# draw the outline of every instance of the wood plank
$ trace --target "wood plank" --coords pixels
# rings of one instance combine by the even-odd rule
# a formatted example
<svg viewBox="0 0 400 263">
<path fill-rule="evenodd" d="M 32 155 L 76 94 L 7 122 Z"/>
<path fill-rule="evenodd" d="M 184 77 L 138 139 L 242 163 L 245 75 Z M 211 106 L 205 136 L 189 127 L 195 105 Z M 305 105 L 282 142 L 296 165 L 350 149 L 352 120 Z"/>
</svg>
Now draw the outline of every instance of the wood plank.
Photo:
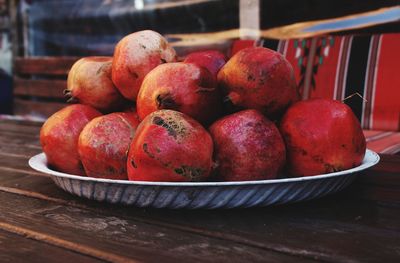
<svg viewBox="0 0 400 263">
<path fill-rule="evenodd" d="M 106 262 L 101 260 L 64 249 L 32 239 L 29 239 L 23 236 L 2 230 L 0 230 L 0 262 L 7 262 L 20 263 L 27 262 L 27 258 L 32 263 L 55 262 L 89 262 L 87 263 Z"/>
<path fill-rule="evenodd" d="M 39 143 L 39 137 L 33 137 L 28 141 L 20 135 L 14 139 L 8 138 L 4 139 L 3 135 L 0 138 L 0 170 L 4 171 L 12 169 L 24 169 L 31 173 L 34 171 L 29 167 L 28 162 L 31 157 L 43 151 Z"/>
<path fill-rule="evenodd" d="M 0 130 L 4 131 L 21 132 L 34 133 L 38 132 L 43 124 L 43 122 L 24 121 L 16 120 L 11 120 L 4 119 L 0 120 Z"/>
<path fill-rule="evenodd" d="M 67 88 L 67 84 L 66 80 L 62 80 L 34 79 L 24 79 L 16 77 L 14 80 L 14 86 L 13 91 L 15 96 L 16 95 L 42 97 L 64 99 L 63 91 Z"/>
<path fill-rule="evenodd" d="M 61 248 L 65 251 L 71 250 L 77 252 L 81 254 L 88 255 L 85 257 L 92 257 L 100 259 L 104 262 L 104 261 L 109 262 L 123 263 L 128 262 L 132 263 L 136 261 L 110 253 L 104 252 L 93 247 L 91 247 L 80 245 L 60 239 L 56 237 L 40 233 L 40 232 L 33 231 L 23 227 L 15 226 L 11 224 L 5 223 L 0 221 L 0 229 L 26 237 L 30 239 L 37 240 L 49 244 L 53 246 L 57 246 Z M 99 260 L 96 260 L 96 262 L 100 262 Z M 61 260 L 57 260 L 58 263 Z M 61 262 L 65 262 L 62 259 Z"/>
<path fill-rule="evenodd" d="M 61 205 L 67 205 L 72 207 L 85 208 L 85 204 L 81 204 L 81 201 L 86 201 L 74 196 L 73 196 L 57 187 L 56 186 L 50 177 L 44 176 L 32 176 L 26 173 L 19 172 L 15 171 L 9 171 L 7 176 L 4 176 L 4 173 L 0 173 L 0 179 L 1 183 L 0 186 L 1 192 L 11 193 L 38 199 L 44 200 Z M 33 190 L 35 188 L 41 189 L 41 191 L 37 191 Z M 45 194 L 50 192 L 52 193 L 51 195 Z M 20 187 L 21 183 L 25 186 Z M 36 178 L 33 181 L 32 178 Z"/>
<path fill-rule="evenodd" d="M 69 104 L 65 103 L 52 102 L 34 101 L 15 98 L 14 101 L 14 114 L 19 115 L 33 115 L 45 118 L 50 116 L 56 112 L 57 111 L 67 106 Z"/>
<path fill-rule="evenodd" d="M 21 147 L 20 145 L 1 142 L 0 145 L 0 152 L 1 156 L 6 156 L 4 155 L 10 156 L 14 156 L 22 158 L 28 158 L 41 152 L 41 147 L 38 145 L 31 145 L 31 147 Z"/>
<path fill-rule="evenodd" d="M 25 147 L 32 148 L 41 149 L 40 143 L 38 138 L 34 136 L 27 136 L 17 135 L 15 136 L 10 136 L 6 137 L 4 136 L 0 136 L 0 144 L 2 145 L 3 143 L 7 145 L 12 144 L 17 145 L 21 147 Z"/>
<path fill-rule="evenodd" d="M 5 117 L 7 118 L 1 118 L 0 121 L 0 126 L 6 125 L 10 125 L 10 127 L 15 127 L 11 129 L 19 128 L 19 129 L 27 127 L 38 127 L 40 128 L 42 126 L 43 122 L 39 121 L 27 120 L 22 118 L 18 116 L 13 116 L 9 115 Z"/>
<path fill-rule="evenodd" d="M 37 141 L 36 141 L 33 143 L 28 143 L 23 140 L 17 141 L 7 141 L 3 138 L 0 135 L 0 143 L 1 147 L 6 147 L 17 148 L 28 149 L 29 152 L 34 151 L 38 151 L 40 152 L 42 148 L 41 147 L 39 142 Z M 22 151 L 17 151 L 20 152 Z M 23 144 L 23 148 L 22 147 Z"/>
<path fill-rule="evenodd" d="M 14 66 L 15 74 L 31 74 L 52 75 L 67 75 L 71 67 L 80 57 L 16 57 Z"/>
<path fill-rule="evenodd" d="M 40 145 L 39 142 L 40 135 L 39 133 L 29 134 L 31 133 L 18 132 L 14 132 L 4 131 L 0 130 L 1 135 L 0 140 L 0 146 L 4 141 L 4 143 L 9 144 L 13 142 L 16 144 L 23 144 L 23 143 L 27 144 Z"/>
<path fill-rule="evenodd" d="M 5 138 L 9 139 L 10 138 L 16 138 L 26 140 L 27 142 L 34 141 L 38 141 L 40 136 L 40 133 L 28 133 L 21 131 L 1 131 L 2 137 Z"/>
<path fill-rule="evenodd" d="M 43 173 L 40 173 L 32 169 L 27 170 L 26 168 L 18 168 L 8 167 L 0 166 L 0 172 L 3 173 L 8 173 L 6 174 L 13 173 L 17 173 L 21 174 L 37 176 L 42 177 L 48 177 L 48 175 Z"/>
<path fill-rule="evenodd" d="M 73 244 L 77 249 L 86 247 L 121 257 L 150 262 L 175 262 L 183 257 L 187 261 L 214 262 L 218 261 L 241 262 L 248 260 L 255 262 L 262 262 L 267 258 L 272 261 L 287 262 L 310 262 L 310 260 L 294 257 L 245 245 L 240 243 L 227 243 L 226 241 L 189 233 L 132 220 L 125 220 L 117 214 L 109 213 L 95 213 L 82 209 L 62 206 L 45 201 L 7 193 L 0 192 L 0 205 L 2 212 L 0 216 L 0 222 L 37 233 L 50 239 L 62 240 L 66 243 Z"/>
<path fill-rule="evenodd" d="M 8 170 L 9 171 L 12 169 L 16 170 L 15 169 L 23 171 L 34 172 L 34 170 L 29 167 L 28 161 L 31 156 L 22 156 L 11 154 L 5 154 L 1 152 L 0 155 L 0 170 L 4 171 Z"/>
<path fill-rule="evenodd" d="M 23 180 L 3 181 L 7 176 L 2 176 L 0 184 L 10 189 L 0 189 L 2 191 L 11 191 L 13 186 L 21 191 L 15 193 L 46 200 L 61 205 L 66 205 L 91 211 L 97 214 L 119 215 L 121 219 L 129 221 L 133 220 L 186 232 L 224 240 L 282 253 L 328 261 L 340 261 L 344 262 L 358 260 L 385 259 L 389 261 L 394 259 L 396 255 L 395 246 L 400 245 L 398 237 L 400 230 L 399 224 L 400 218 L 398 207 L 388 207 L 355 198 L 353 189 L 348 189 L 348 192 L 315 201 L 279 207 L 252 209 L 228 210 L 202 211 L 141 209 L 133 207 L 129 208 L 94 202 L 70 196 L 66 196 L 53 186 L 53 189 L 48 178 L 39 178 L 25 175 Z M 338 247 L 338 239 L 341 245 Z"/>
<path fill-rule="evenodd" d="M 18 174 L 18 173 L 3 175 L 0 173 L 1 184 L 5 184 L 18 188 L 6 187 L 0 187 L 0 191 L 10 192 L 43 200 L 48 201 L 57 205 L 67 205 L 71 207 L 77 207 L 92 210 L 92 206 L 97 207 L 97 209 L 93 210 L 96 214 L 104 210 L 104 205 L 100 203 L 90 201 L 86 201 L 91 204 L 89 205 L 82 206 L 82 201 L 85 201 L 69 195 L 55 187 L 55 186 L 49 178 L 44 178 L 32 177 L 25 174 Z M 42 195 L 39 193 L 27 191 L 18 191 L 18 189 L 21 185 L 21 183 L 29 189 L 40 189 L 46 191 L 53 191 L 59 194 L 52 195 L 56 197 L 49 197 L 45 195 Z M 113 213 L 108 213 L 109 217 L 119 213 L 111 212 Z M 5 180 L 7 176 L 9 180 Z M 246 248 L 246 251 L 250 250 Z M 142 209 L 143 212 L 146 211 Z M 30 179 L 34 178 L 34 180 Z"/>
</svg>

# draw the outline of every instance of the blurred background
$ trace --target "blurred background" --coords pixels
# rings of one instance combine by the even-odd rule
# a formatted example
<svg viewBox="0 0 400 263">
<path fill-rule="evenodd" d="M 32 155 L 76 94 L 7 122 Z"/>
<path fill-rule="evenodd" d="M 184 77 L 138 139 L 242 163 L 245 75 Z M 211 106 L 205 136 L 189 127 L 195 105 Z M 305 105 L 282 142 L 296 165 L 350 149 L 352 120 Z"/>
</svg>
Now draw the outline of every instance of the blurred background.
<svg viewBox="0 0 400 263">
<path fill-rule="evenodd" d="M 157 31 L 166 36 L 181 56 L 188 52 L 198 49 L 214 48 L 230 53 L 236 40 L 243 40 L 241 44 L 262 42 L 264 46 L 270 46 L 276 50 L 280 40 L 293 38 L 302 39 L 319 35 L 374 34 L 400 32 L 400 0 L 337 0 L 333 1 L 315 0 L 138 0 L 0 0 L 0 113 L 5 114 L 29 114 L 41 118 L 45 117 L 53 110 L 40 110 L 36 102 L 50 102 L 59 107 L 63 101 L 61 95 L 43 97 L 43 93 L 28 91 L 34 86 L 25 81 L 35 79 L 42 79 L 46 72 L 45 68 L 40 75 L 29 71 L 31 66 L 42 62 L 45 67 L 57 66 L 59 62 L 49 63 L 48 58 L 65 58 L 64 63 L 71 63 L 79 57 L 93 55 L 112 55 L 115 45 L 123 36 L 139 30 L 150 29 Z M 47 80 L 65 80 L 65 74 L 46 75 Z M 24 91 L 14 88 L 15 83 L 24 87 Z M 62 88 L 64 84 L 55 82 L 54 87 Z M 43 60 L 22 60 L 36 57 Z M 42 86 L 51 84 L 42 81 Z"/>
</svg>

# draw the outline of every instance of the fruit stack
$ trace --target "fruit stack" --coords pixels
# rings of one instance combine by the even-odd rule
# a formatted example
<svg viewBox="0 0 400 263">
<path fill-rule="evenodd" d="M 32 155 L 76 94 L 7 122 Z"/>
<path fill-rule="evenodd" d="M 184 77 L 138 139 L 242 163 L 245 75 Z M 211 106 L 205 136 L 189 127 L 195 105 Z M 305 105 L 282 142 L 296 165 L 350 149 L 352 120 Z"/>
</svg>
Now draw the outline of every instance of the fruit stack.
<svg viewBox="0 0 400 263">
<path fill-rule="evenodd" d="M 73 104 L 57 112 L 46 121 L 41 129 L 40 140 L 50 168 L 70 174 L 101 178 L 141 181 L 164 181 L 174 182 L 197 181 L 246 181 L 317 175 L 344 170 L 360 165 L 366 150 L 365 139 L 358 121 L 349 107 L 339 101 L 320 99 L 300 101 L 292 67 L 281 54 L 263 47 L 255 47 L 243 49 L 228 59 L 221 52 L 209 50 L 191 53 L 181 61 L 177 61 L 176 52 L 160 34 L 150 30 L 133 33 L 125 37 L 116 45 L 113 57 L 85 57 L 76 62 L 70 70 L 65 94 Z"/>
</svg>

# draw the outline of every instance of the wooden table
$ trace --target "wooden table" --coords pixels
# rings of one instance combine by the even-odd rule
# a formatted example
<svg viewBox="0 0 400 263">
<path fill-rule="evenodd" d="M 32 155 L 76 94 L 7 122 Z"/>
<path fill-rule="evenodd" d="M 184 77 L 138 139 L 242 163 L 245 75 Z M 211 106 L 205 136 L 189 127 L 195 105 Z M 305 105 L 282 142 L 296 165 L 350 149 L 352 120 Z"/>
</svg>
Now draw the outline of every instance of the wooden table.
<svg viewBox="0 0 400 263">
<path fill-rule="evenodd" d="M 113 205 L 81 199 L 68 194 L 57 188 L 50 178 L 29 168 L 27 162 L 31 156 L 40 152 L 39 137 L 40 123 L 22 121 L 0 120 L 0 262 L 179 262 L 316 262 L 400 262 L 400 155 L 381 156 L 381 161 L 377 166 L 362 173 L 354 183 L 342 192 L 320 199 L 296 204 L 253 209 L 215 210 L 159 210 Z"/>
</svg>

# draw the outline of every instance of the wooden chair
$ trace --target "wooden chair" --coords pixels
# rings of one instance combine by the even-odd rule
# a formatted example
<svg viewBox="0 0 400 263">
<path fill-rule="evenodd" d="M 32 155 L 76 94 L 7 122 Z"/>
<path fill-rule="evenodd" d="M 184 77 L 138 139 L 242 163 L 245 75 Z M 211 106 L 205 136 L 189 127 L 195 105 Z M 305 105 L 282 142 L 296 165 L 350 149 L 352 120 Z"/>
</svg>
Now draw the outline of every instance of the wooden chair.
<svg viewBox="0 0 400 263">
<path fill-rule="evenodd" d="M 63 93 L 66 86 L 67 75 L 73 63 L 79 59 L 78 57 L 17 57 L 14 61 L 13 91 L 14 95 L 13 111 L 15 115 L 29 115 L 41 118 L 46 118 L 58 110 L 67 105 Z"/>
</svg>

